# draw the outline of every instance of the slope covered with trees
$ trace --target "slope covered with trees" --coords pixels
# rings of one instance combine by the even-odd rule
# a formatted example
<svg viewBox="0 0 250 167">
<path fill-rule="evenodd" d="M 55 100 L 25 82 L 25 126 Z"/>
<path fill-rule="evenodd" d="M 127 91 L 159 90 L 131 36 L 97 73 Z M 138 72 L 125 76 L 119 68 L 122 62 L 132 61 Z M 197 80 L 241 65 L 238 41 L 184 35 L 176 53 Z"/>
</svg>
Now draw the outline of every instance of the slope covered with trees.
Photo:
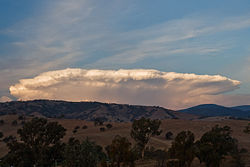
<svg viewBox="0 0 250 167">
<path fill-rule="evenodd" d="M 28 115 L 39 114 L 45 117 L 50 118 L 60 118 L 79 119 L 92 121 L 98 118 L 104 121 L 129 122 L 142 117 L 154 119 L 166 119 L 170 118 L 171 119 L 180 117 L 175 115 L 175 111 L 169 110 L 161 107 L 155 106 L 141 106 L 137 105 L 117 104 L 110 103 L 88 102 L 68 102 L 64 101 L 42 100 L 36 100 L 32 101 L 15 101 L 3 103 L 0 103 L 0 115 L 13 114 L 24 115 Z"/>
</svg>

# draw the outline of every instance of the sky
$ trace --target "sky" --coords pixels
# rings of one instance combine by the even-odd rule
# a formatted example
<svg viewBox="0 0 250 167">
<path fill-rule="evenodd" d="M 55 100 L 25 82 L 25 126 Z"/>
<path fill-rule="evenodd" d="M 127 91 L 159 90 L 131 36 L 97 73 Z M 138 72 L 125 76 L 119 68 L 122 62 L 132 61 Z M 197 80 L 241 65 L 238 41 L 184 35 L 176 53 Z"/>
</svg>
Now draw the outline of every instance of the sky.
<svg viewBox="0 0 250 167">
<path fill-rule="evenodd" d="M 250 0 L 212 0 L 208 1 L 198 0 L 159 0 L 154 2 L 147 0 L 62 0 L 24 0 L 20 1 L 12 0 L 0 0 L 0 101 L 43 99 L 57 99 L 73 101 L 95 101 L 149 105 L 158 105 L 173 109 L 179 109 L 205 103 L 213 103 L 230 106 L 250 104 L 250 7 Z"/>
</svg>

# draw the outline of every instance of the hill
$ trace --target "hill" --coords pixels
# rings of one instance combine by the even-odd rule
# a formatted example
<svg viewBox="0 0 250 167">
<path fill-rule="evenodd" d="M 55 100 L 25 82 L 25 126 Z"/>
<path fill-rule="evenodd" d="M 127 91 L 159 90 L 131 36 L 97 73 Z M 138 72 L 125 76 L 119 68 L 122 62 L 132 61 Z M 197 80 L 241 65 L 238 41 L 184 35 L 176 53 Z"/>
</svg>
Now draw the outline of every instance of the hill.
<svg viewBox="0 0 250 167">
<path fill-rule="evenodd" d="M 56 118 L 79 119 L 91 121 L 98 119 L 103 119 L 105 121 L 128 122 L 138 118 L 143 117 L 154 119 L 169 119 L 186 118 L 190 115 L 186 114 L 181 114 L 171 110 L 156 106 L 143 106 L 135 105 L 119 104 L 115 104 L 95 102 L 69 102 L 65 101 L 43 100 L 34 100 L 32 101 L 14 101 L 10 102 L 0 103 L 0 115 L 14 114 L 23 115 L 38 115 L 43 116 L 49 118 Z"/>
<path fill-rule="evenodd" d="M 244 105 L 240 106 L 230 107 L 233 109 L 235 109 L 243 111 L 249 111 L 250 113 L 250 105 Z"/>
<path fill-rule="evenodd" d="M 214 104 L 204 104 L 200 105 L 178 111 L 181 112 L 191 114 L 198 115 L 202 117 L 212 117 L 223 116 L 227 116 L 239 118 L 249 118 L 250 116 L 250 110 L 248 110 L 248 107 L 250 108 L 250 106 L 245 106 L 230 107 L 226 107 Z"/>
</svg>

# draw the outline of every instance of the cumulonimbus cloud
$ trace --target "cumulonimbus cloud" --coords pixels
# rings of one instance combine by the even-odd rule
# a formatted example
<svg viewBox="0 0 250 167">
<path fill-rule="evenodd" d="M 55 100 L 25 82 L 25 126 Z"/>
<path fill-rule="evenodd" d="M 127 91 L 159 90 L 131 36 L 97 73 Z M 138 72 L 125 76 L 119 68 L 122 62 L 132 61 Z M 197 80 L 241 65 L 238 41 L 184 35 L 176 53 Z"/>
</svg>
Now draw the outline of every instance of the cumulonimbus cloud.
<svg viewBox="0 0 250 167">
<path fill-rule="evenodd" d="M 85 69 L 68 68 L 63 70 L 51 71 L 43 73 L 31 79 L 22 79 L 17 84 L 10 86 L 10 93 L 14 96 L 22 100 L 41 99 L 57 99 L 73 101 L 82 101 L 86 100 L 91 101 L 96 101 L 122 103 L 150 105 L 158 105 L 171 108 L 179 108 L 195 104 L 202 103 L 211 102 L 211 98 L 233 90 L 238 88 L 240 83 L 239 81 L 230 79 L 219 75 L 203 75 L 189 74 L 170 72 L 165 72 L 149 69 L 133 69 L 127 70 L 123 69 L 117 70 L 99 70 L 93 69 L 89 70 Z"/>
<path fill-rule="evenodd" d="M 6 96 L 2 96 L 1 98 L 0 96 L 0 102 L 7 102 L 12 101 L 12 99 Z"/>
</svg>

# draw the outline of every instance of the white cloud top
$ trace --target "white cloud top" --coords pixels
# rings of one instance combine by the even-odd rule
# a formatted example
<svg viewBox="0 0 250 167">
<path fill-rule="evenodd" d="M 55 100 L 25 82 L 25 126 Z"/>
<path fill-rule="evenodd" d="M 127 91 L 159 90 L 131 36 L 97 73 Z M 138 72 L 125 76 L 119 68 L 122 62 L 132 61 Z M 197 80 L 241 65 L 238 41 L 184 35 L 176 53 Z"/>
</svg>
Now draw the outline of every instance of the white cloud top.
<svg viewBox="0 0 250 167">
<path fill-rule="evenodd" d="M 41 99 L 57 99 L 75 101 L 82 101 L 86 100 L 95 101 L 110 102 L 136 104 L 159 105 L 170 108 L 178 108 L 201 103 L 213 102 L 213 97 L 220 96 L 219 94 L 237 89 L 240 83 L 239 81 L 230 79 L 219 75 L 206 75 L 186 74 L 171 72 L 164 72 L 148 69 L 138 69 L 126 70 L 122 69 L 118 70 L 97 70 L 75 69 L 68 68 L 63 70 L 51 71 L 43 73 L 31 79 L 22 79 L 16 84 L 10 87 L 10 91 L 12 95 L 22 100 Z"/>
</svg>

